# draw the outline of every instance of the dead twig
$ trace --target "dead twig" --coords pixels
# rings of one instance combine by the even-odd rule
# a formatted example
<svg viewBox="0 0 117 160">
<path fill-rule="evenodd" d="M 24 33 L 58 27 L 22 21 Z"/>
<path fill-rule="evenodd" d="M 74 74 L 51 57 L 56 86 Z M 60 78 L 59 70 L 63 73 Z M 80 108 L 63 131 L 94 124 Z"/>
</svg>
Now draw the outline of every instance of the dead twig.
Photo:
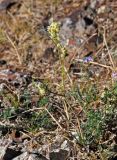
<svg viewBox="0 0 117 160">
<path fill-rule="evenodd" d="M 109 50 L 109 49 L 106 39 L 106 31 L 104 27 L 104 34 L 103 35 L 104 43 L 106 47 L 109 57 L 111 63 L 113 68 L 115 67 L 111 54 Z"/>
<path fill-rule="evenodd" d="M 55 121 L 58 126 L 62 129 L 64 128 L 59 124 L 59 123 L 54 117 L 48 110 L 46 107 L 45 109 L 50 116 L 53 120 L 54 121 Z"/>
<path fill-rule="evenodd" d="M 7 33 L 5 31 L 5 34 L 8 40 L 11 44 L 15 51 L 20 65 L 22 64 L 21 58 L 17 48 L 15 45 L 15 44 Z"/>
</svg>

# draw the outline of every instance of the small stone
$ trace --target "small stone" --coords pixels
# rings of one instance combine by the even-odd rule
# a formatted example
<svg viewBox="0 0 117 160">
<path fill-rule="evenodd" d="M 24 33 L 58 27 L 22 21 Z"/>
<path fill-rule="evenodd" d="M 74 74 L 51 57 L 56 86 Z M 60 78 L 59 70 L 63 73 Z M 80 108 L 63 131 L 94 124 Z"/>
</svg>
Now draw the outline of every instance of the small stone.
<svg viewBox="0 0 117 160">
<path fill-rule="evenodd" d="M 4 60 L 0 60 L 0 66 L 5 65 L 7 62 Z"/>
<path fill-rule="evenodd" d="M 0 0 L 0 11 L 3 10 L 9 9 L 7 8 L 16 3 L 16 0 Z"/>
</svg>

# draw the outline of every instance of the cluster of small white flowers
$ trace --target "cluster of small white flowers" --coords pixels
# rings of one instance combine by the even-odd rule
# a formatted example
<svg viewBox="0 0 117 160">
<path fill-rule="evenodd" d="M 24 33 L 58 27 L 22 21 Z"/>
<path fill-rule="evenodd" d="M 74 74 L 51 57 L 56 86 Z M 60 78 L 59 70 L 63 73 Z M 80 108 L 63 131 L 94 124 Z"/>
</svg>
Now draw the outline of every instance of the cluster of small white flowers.
<svg viewBox="0 0 117 160">
<path fill-rule="evenodd" d="M 48 27 L 48 31 L 52 40 L 56 43 L 58 43 L 60 41 L 59 34 L 59 30 L 60 30 L 59 26 L 57 22 L 52 22 L 50 26 Z"/>
<path fill-rule="evenodd" d="M 52 39 L 56 46 L 59 50 L 61 53 L 60 57 L 61 55 L 61 59 L 62 57 L 63 59 L 66 54 L 66 48 L 65 47 L 61 45 L 60 40 L 59 34 L 60 28 L 58 23 L 56 22 L 52 22 L 50 26 L 48 27 L 48 31 L 50 35 L 51 40 Z"/>
</svg>

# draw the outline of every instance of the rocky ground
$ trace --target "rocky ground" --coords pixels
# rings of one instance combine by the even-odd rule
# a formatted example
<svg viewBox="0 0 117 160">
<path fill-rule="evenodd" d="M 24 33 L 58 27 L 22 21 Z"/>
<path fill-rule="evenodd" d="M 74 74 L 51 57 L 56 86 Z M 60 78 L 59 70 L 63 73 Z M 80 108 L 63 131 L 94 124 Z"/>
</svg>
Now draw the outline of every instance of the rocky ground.
<svg viewBox="0 0 117 160">
<path fill-rule="evenodd" d="M 0 160 L 98 160 L 117 160 L 117 83 L 117 4 L 116 0 L 50 0 L 0 0 Z M 64 58 L 65 77 L 64 78 L 64 92 L 61 86 L 62 80 L 60 54 L 56 45 L 50 37 L 48 31 L 48 27 L 53 21 L 58 23 L 60 27 L 59 35 L 60 37 L 60 44 L 66 48 L 67 52 Z"/>
</svg>

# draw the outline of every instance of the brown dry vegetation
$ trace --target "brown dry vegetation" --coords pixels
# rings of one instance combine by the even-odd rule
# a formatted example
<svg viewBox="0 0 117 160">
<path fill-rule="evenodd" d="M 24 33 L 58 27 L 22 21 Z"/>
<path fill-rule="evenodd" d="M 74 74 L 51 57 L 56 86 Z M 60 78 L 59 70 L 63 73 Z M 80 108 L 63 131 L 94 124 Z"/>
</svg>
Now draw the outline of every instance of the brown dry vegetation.
<svg viewBox="0 0 117 160">
<path fill-rule="evenodd" d="M 56 160 L 98 160 L 113 160 L 117 158 L 117 69 L 117 2 L 114 0 L 83 0 L 26 0 L 0 0 L 0 138 L 0 158 L 4 160 L 17 160 L 18 156 L 23 159 L 30 159 L 35 160 L 36 158 L 41 160 L 45 159 Z M 58 23 L 60 26 L 59 36 L 61 45 L 65 47 L 67 51 L 62 64 L 60 57 L 61 52 L 51 38 L 48 32 L 48 27 L 53 21 Z M 62 80 L 64 80 L 64 88 L 62 85 Z M 91 61 L 86 59 L 91 57 Z M 61 69 L 63 64 L 64 70 Z"/>
</svg>

